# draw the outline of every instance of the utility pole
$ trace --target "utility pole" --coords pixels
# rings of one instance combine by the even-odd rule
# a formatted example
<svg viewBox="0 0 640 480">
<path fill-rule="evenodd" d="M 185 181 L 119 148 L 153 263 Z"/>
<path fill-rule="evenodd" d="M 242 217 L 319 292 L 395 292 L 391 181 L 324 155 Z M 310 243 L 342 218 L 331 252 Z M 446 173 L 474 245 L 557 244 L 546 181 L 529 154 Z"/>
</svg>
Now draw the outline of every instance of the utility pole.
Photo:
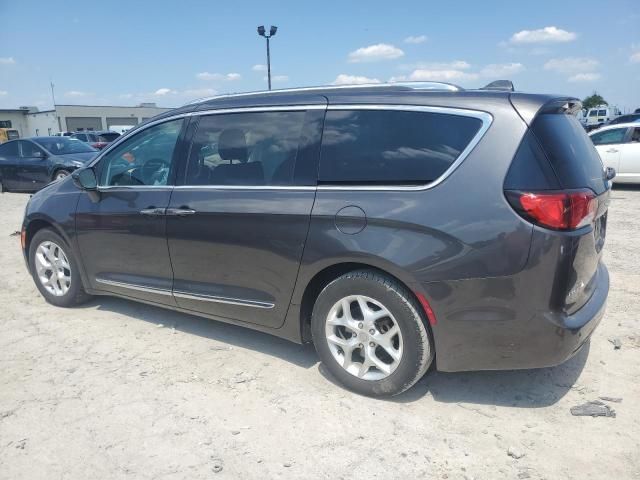
<svg viewBox="0 0 640 480">
<path fill-rule="evenodd" d="M 55 87 L 53 82 L 50 79 L 51 95 L 52 95 L 53 107 L 55 109 L 56 102 L 55 100 L 54 87 Z"/>
<path fill-rule="evenodd" d="M 257 27 L 258 34 L 266 39 L 267 57 L 268 82 L 268 89 L 271 90 L 271 77 L 270 56 L 270 38 L 276 34 L 278 26 L 271 26 L 269 33 L 267 36 L 264 25 Z"/>
</svg>

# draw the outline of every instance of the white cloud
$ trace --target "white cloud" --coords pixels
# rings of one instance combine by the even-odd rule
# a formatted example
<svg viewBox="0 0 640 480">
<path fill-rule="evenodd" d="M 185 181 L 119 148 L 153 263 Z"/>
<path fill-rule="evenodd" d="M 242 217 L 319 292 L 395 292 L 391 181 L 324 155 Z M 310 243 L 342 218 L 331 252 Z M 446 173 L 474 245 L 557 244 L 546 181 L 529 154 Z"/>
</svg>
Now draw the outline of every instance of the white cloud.
<svg viewBox="0 0 640 480">
<path fill-rule="evenodd" d="M 336 78 L 332 83 L 332 85 L 344 85 L 367 84 L 374 84 L 381 83 L 379 79 L 375 78 L 370 78 L 363 76 L 359 76 L 344 74 L 339 74 Z"/>
<path fill-rule="evenodd" d="M 512 35 L 509 42 L 513 44 L 526 44 L 549 43 L 559 43 L 572 41 L 576 39 L 577 35 L 576 33 L 567 31 L 553 26 L 549 26 L 541 29 L 533 30 L 523 30 Z"/>
<path fill-rule="evenodd" d="M 404 39 L 404 43 L 411 44 L 420 44 L 426 42 L 429 38 L 425 35 L 419 35 L 417 36 L 409 36 Z"/>
<path fill-rule="evenodd" d="M 209 88 L 200 88 L 198 89 L 188 89 L 182 92 L 182 95 L 189 97 L 193 97 L 196 98 L 213 96 L 219 93 L 215 89 Z"/>
<path fill-rule="evenodd" d="M 272 78 L 272 82 L 286 82 L 289 80 L 289 76 L 287 75 L 272 75 L 271 80 Z M 268 77 L 264 75 L 263 79 L 264 81 L 268 81 Z"/>
<path fill-rule="evenodd" d="M 544 64 L 544 69 L 567 74 L 593 71 L 595 69 L 599 66 L 599 62 L 596 59 L 590 58 L 566 57 L 568 58 L 555 58 L 551 59 Z"/>
<path fill-rule="evenodd" d="M 392 45 L 380 43 L 378 44 L 360 48 L 348 54 L 348 61 L 351 63 L 374 62 L 374 61 L 389 60 L 395 59 L 404 56 L 404 52 L 400 49 Z"/>
<path fill-rule="evenodd" d="M 481 69 L 480 74 L 485 77 L 508 77 L 517 74 L 521 72 L 525 69 L 524 65 L 520 63 L 509 63 L 505 64 L 491 64 L 487 65 Z"/>
<path fill-rule="evenodd" d="M 219 80 L 234 81 L 241 79 L 241 75 L 238 73 L 231 73 L 223 74 L 217 73 L 201 72 L 196 75 L 196 78 L 200 80 L 211 81 Z"/>
<path fill-rule="evenodd" d="M 177 93 L 176 91 L 168 88 L 158 88 L 153 94 L 153 95 L 160 96 L 165 96 L 169 94 L 173 94 Z"/>
<path fill-rule="evenodd" d="M 9 65 L 14 64 L 16 63 L 14 58 L 12 57 L 0 57 L 0 65 Z"/>
<path fill-rule="evenodd" d="M 476 73 L 466 72 L 467 71 L 452 69 L 415 69 L 410 75 L 393 77 L 389 80 L 390 82 L 407 81 L 442 81 L 447 82 L 465 80 L 475 80 L 480 76 Z"/>
<path fill-rule="evenodd" d="M 81 91 L 71 90 L 73 91 L 68 91 L 63 94 L 66 97 L 84 97 L 92 95 L 91 93 Z"/>
<path fill-rule="evenodd" d="M 640 50 L 638 50 L 630 55 L 629 60 L 632 63 L 640 63 Z"/>
<path fill-rule="evenodd" d="M 121 99 L 129 99 L 133 98 L 134 95 L 130 93 L 123 93 L 125 94 L 120 94 L 119 97 Z"/>
<path fill-rule="evenodd" d="M 467 70 L 471 68 L 471 64 L 465 61 L 461 60 L 455 60 L 448 62 L 418 62 L 410 64 L 404 64 L 399 67 L 401 70 L 405 70 L 412 71 L 417 69 L 436 70 Z"/>
<path fill-rule="evenodd" d="M 257 64 L 252 67 L 252 70 L 258 72 L 262 72 L 267 70 L 267 66 L 263 64 Z"/>
<path fill-rule="evenodd" d="M 580 82 L 590 82 L 595 81 L 601 78 L 601 75 L 598 73 L 579 73 L 577 74 L 572 76 L 567 79 L 568 82 L 573 82 L 571 83 Z"/>
<path fill-rule="evenodd" d="M 8 92 L 3 90 L 0 90 L 0 96 L 3 96 L 8 95 Z"/>
</svg>

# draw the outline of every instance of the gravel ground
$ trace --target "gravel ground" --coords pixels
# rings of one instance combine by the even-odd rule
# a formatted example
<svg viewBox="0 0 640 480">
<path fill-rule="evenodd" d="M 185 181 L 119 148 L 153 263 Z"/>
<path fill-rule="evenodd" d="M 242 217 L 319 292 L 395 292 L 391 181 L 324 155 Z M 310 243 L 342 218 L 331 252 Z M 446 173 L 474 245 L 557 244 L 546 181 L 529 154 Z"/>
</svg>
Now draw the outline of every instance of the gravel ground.
<svg viewBox="0 0 640 480">
<path fill-rule="evenodd" d="M 27 195 L 0 194 L 0 475 L 1 479 L 133 478 L 137 479 L 294 478 L 604 479 L 640 479 L 640 241 L 640 187 L 614 190 L 605 257 L 612 281 L 607 314 L 588 347 L 562 366 L 540 370 L 446 374 L 430 373 L 410 391 L 388 402 L 364 398 L 341 389 L 326 376 L 311 346 L 299 346 L 261 333 L 114 298 L 98 298 L 79 308 L 64 310 L 45 304 L 26 272 L 15 231 L 19 229 Z M 622 403 L 610 403 L 617 417 L 572 417 L 570 408 L 602 396 L 623 397 Z M 612 339 L 619 337 L 622 347 L 614 350 Z"/>
</svg>

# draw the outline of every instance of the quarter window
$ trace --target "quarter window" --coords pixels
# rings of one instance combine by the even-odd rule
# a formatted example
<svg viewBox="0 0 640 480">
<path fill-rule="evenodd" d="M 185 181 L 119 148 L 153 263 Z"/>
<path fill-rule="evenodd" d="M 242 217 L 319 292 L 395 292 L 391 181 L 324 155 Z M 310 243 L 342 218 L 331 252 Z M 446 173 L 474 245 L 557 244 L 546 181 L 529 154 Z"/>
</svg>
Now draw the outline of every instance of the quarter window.
<svg viewBox="0 0 640 480">
<path fill-rule="evenodd" d="M 303 146 L 301 139 L 306 112 L 302 111 L 281 112 L 257 112 L 209 115 L 201 118 L 194 138 L 186 174 L 186 185 L 275 185 L 292 185 L 299 149 Z"/>
<path fill-rule="evenodd" d="M 616 129 L 611 129 L 596 133 L 591 136 L 594 145 L 615 144 L 623 143 L 627 130 L 627 128 L 618 128 Z"/>
<path fill-rule="evenodd" d="M 100 162 L 100 186 L 160 186 L 168 184 L 173 155 L 183 122 L 182 118 L 147 128 L 132 137 L 107 154 Z"/>
<path fill-rule="evenodd" d="M 417 185 L 432 182 L 442 175 L 460 155 L 480 129 L 483 121 L 472 117 L 437 113 L 387 110 L 345 110 L 327 112 L 323 134 L 319 176 L 319 182 L 327 184 L 412 184 Z"/>
</svg>

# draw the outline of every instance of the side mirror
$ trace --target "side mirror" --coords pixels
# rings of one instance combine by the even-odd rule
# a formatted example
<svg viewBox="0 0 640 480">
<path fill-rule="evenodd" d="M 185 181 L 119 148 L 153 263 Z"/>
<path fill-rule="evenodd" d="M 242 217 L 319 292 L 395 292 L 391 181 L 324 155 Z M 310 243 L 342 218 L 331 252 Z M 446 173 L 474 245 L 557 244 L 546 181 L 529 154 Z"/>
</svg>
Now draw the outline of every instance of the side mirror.
<svg viewBox="0 0 640 480">
<path fill-rule="evenodd" d="M 96 177 L 95 172 L 92 168 L 88 167 L 86 168 L 82 168 L 77 170 L 72 173 L 72 177 L 75 184 L 80 188 L 84 190 L 91 191 L 95 191 L 97 188 L 97 181 Z"/>
<path fill-rule="evenodd" d="M 615 169 L 611 167 L 607 167 L 606 170 L 606 178 L 609 182 L 610 181 L 614 179 L 616 175 L 616 171 Z"/>
</svg>

